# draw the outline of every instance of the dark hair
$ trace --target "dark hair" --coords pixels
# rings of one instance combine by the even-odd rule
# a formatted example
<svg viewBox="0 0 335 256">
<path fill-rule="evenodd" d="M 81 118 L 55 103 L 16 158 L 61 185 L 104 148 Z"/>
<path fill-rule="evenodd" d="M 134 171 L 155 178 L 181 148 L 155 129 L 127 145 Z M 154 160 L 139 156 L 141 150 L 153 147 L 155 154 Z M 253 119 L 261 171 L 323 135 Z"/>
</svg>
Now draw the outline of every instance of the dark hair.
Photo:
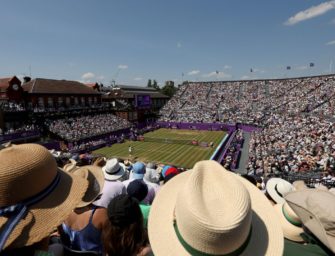
<svg viewBox="0 0 335 256">
<path fill-rule="evenodd" d="M 23 248 L 12 249 L 8 249 L 1 252 L 0 251 L 0 256 L 12 256 L 21 255 L 34 256 L 35 254 L 35 249 L 32 247 L 21 247 Z"/>
<path fill-rule="evenodd" d="M 256 186 L 257 185 L 257 181 L 256 181 L 255 177 L 254 177 L 250 175 L 244 174 L 240 176 L 246 179 L 254 185 Z"/>
<path fill-rule="evenodd" d="M 126 256 L 135 255 L 140 252 L 143 247 L 145 247 L 148 242 L 147 233 L 144 227 L 142 213 L 137 200 L 127 195 L 120 195 L 116 197 L 109 203 L 107 211 L 109 220 L 102 231 L 102 239 L 105 253 L 111 256 L 113 255 Z"/>
<path fill-rule="evenodd" d="M 129 183 L 127 189 L 127 194 L 130 196 L 135 198 L 140 202 L 145 199 L 148 193 L 148 186 L 142 181 L 144 180 L 134 180 Z"/>
</svg>

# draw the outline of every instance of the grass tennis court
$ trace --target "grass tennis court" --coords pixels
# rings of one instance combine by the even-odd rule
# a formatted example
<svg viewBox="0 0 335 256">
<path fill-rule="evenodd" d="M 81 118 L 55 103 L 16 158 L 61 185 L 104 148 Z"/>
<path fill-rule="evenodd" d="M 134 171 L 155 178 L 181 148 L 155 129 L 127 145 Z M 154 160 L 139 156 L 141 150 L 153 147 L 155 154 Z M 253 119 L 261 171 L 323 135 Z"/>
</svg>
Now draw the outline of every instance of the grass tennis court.
<svg viewBox="0 0 335 256">
<path fill-rule="evenodd" d="M 107 158 L 116 157 L 123 159 L 135 158 L 138 161 L 142 161 L 146 162 L 153 161 L 159 163 L 175 165 L 179 167 L 192 168 L 195 163 L 200 160 L 209 159 L 219 144 L 226 134 L 224 131 L 205 131 L 185 130 L 163 129 L 160 129 L 144 134 L 144 141 L 127 141 L 121 144 L 115 144 L 110 147 L 100 148 L 92 153 L 106 156 Z M 204 147 L 185 144 L 165 143 L 166 140 L 179 140 L 182 142 L 186 140 L 193 141 L 191 140 L 196 140 L 200 142 L 214 142 L 214 147 Z M 145 142 L 145 138 L 155 138 L 159 142 Z M 131 157 L 129 156 L 128 147 L 132 146 L 133 151 Z"/>
</svg>

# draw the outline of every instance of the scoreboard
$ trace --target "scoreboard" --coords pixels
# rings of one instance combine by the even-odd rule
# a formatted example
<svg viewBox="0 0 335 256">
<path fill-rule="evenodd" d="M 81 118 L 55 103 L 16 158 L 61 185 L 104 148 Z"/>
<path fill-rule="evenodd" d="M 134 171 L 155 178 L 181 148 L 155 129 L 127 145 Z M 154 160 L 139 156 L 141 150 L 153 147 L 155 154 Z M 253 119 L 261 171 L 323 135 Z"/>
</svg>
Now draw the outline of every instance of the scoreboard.
<svg viewBox="0 0 335 256">
<path fill-rule="evenodd" d="M 151 106 L 151 99 L 150 95 L 136 95 L 135 98 L 135 106 L 138 108 L 150 108 Z"/>
</svg>

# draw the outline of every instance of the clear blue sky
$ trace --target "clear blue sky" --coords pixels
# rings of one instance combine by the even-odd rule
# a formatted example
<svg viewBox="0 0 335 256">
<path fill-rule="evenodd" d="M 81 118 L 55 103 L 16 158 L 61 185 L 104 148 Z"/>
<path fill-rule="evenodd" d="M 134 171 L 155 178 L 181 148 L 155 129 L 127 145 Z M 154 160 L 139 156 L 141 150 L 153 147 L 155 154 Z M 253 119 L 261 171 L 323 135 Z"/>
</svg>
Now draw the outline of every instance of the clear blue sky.
<svg viewBox="0 0 335 256">
<path fill-rule="evenodd" d="M 335 1 L 309 0 L 265 0 L 251 1 L 243 0 L 121 0 L 117 1 L 109 0 L 1 0 L 0 29 L 0 77 L 29 75 L 31 69 L 32 78 L 37 77 L 109 83 L 115 78 L 117 84 L 146 85 L 149 78 L 156 79 L 161 85 L 167 80 L 173 80 L 179 84 L 182 79 L 196 81 L 265 78 L 278 78 L 286 76 L 298 76 L 323 74 L 335 69 Z M 315 67 L 309 68 L 309 62 L 315 63 Z M 292 66 L 291 70 L 286 70 L 286 66 Z"/>
</svg>

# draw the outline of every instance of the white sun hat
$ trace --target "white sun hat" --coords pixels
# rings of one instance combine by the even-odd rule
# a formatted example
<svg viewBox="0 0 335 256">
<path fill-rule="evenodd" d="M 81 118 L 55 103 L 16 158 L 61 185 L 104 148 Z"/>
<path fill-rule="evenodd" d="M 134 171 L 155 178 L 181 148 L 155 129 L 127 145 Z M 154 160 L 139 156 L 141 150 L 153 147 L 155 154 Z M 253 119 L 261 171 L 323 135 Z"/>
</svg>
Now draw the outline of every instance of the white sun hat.
<svg viewBox="0 0 335 256">
<path fill-rule="evenodd" d="M 288 194 L 290 192 L 294 191 L 295 189 L 292 184 L 285 180 L 280 178 L 272 178 L 270 179 L 269 179 L 266 185 L 266 190 L 267 192 L 270 196 L 276 203 L 283 204 L 285 201 L 284 196 Z"/>
<path fill-rule="evenodd" d="M 124 174 L 125 176 L 125 168 L 126 168 L 124 164 L 120 163 L 119 162 L 116 158 L 112 158 L 106 162 L 106 164 L 102 169 L 104 173 L 105 177 L 106 180 L 115 181 L 113 180 L 118 180 L 123 177 Z"/>
<path fill-rule="evenodd" d="M 148 227 L 150 244 L 155 255 L 224 255 L 233 253 L 237 255 L 282 255 L 284 243 L 283 233 L 278 218 L 274 209 L 263 193 L 247 180 L 225 169 L 215 161 L 208 160 L 198 162 L 192 170 L 181 173 L 161 188 L 152 205 L 149 217 Z"/>
</svg>

